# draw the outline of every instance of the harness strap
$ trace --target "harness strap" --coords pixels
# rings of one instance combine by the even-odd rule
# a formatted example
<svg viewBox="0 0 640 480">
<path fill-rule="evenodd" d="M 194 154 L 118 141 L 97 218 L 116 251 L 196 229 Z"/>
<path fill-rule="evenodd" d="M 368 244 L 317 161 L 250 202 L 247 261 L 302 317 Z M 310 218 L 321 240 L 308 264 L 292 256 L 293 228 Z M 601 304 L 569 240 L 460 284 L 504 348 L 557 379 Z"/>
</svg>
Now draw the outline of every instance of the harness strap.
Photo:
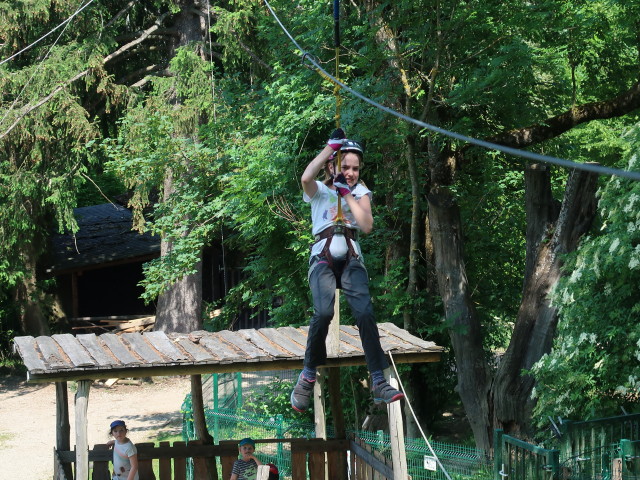
<svg viewBox="0 0 640 480">
<path fill-rule="evenodd" d="M 336 272 L 332 255 L 331 256 L 330 248 L 331 242 L 335 234 L 343 234 L 346 238 L 348 250 L 347 257 L 347 261 L 351 258 L 360 258 L 353 245 L 353 241 L 357 241 L 357 233 L 355 229 L 346 228 L 342 225 L 338 225 L 334 226 L 330 226 L 315 236 L 316 242 L 326 238 L 325 244 L 320 254 L 320 256 L 325 258 L 329 266 L 334 272 L 334 273 L 338 278 L 342 272 Z M 342 267 L 347 263 L 345 262 Z"/>
</svg>

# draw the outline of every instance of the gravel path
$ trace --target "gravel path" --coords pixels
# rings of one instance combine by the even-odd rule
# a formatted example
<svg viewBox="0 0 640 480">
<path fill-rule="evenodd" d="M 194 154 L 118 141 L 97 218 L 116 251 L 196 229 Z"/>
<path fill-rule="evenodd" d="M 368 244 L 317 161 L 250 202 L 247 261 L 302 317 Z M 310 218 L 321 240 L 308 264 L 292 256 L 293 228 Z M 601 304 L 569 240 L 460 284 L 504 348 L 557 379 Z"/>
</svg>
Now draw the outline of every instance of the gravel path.
<svg viewBox="0 0 640 480">
<path fill-rule="evenodd" d="M 54 384 L 29 384 L 22 378 L 3 375 L 0 379 L 0 464 L 3 478 L 38 480 L 52 479 L 53 473 L 53 449 L 55 445 L 55 417 L 56 413 Z M 130 431 L 129 437 L 135 442 L 153 441 L 159 433 L 180 434 L 182 427 L 182 417 L 180 410 L 186 394 L 190 392 L 190 381 L 188 376 L 178 377 L 155 377 L 152 383 L 144 382 L 140 385 L 128 385 L 117 383 L 110 388 L 95 382 L 90 389 L 88 403 L 88 437 L 90 445 L 107 442 L 110 422 L 116 419 L 124 419 Z M 71 427 L 71 444 L 73 449 L 75 434 L 74 392 L 69 389 L 69 411 Z"/>
</svg>

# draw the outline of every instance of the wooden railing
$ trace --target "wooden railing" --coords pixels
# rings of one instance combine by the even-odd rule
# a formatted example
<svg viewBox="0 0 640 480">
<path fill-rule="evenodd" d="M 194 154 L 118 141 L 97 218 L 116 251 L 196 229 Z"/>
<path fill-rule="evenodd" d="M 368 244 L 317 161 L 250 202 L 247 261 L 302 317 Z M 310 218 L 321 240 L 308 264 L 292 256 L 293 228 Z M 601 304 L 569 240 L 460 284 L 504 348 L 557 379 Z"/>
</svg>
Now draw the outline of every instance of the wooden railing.
<svg viewBox="0 0 640 480">
<path fill-rule="evenodd" d="M 394 475 L 392 461 L 381 453 L 374 451 L 363 439 L 355 438 L 350 443 L 350 448 L 351 452 L 350 459 L 350 464 L 351 478 L 362 479 L 374 479 L 378 480 L 393 479 Z"/>
<path fill-rule="evenodd" d="M 157 446 L 152 443 L 137 443 L 140 480 L 186 480 L 187 460 L 190 457 L 193 461 L 194 480 L 209 478 L 207 474 L 207 461 L 213 459 L 217 456 L 225 457 L 234 455 L 237 459 L 237 444 L 212 446 L 203 445 L 198 441 L 191 441 L 188 445 L 184 442 L 174 442 L 172 446 L 169 442 L 160 442 Z M 111 480 L 109 465 L 112 459 L 113 453 L 105 444 L 96 445 L 89 452 L 89 462 L 93 463 L 91 480 Z M 75 462 L 75 451 L 58 451 L 56 456 L 60 459 L 62 464 Z M 154 463 L 157 468 L 158 476 L 154 474 Z M 213 471 L 213 479 L 217 478 L 217 472 Z"/>
<path fill-rule="evenodd" d="M 237 440 L 221 442 L 217 445 L 203 445 L 199 441 L 183 442 L 160 442 L 158 446 L 151 443 L 137 443 L 140 480 L 186 480 L 187 458 L 193 459 L 193 480 L 210 479 L 218 479 L 218 472 L 214 468 L 209 475 L 208 464 L 218 456 L 222 470 L 222 479 L 230 478 L 234 461 L 238 458 Z M 256 439 L 256 443 L 290 443 L 292 456 L 292 480 L 325 480 L 325 470 L 331 479 L 346 479 L 347 451 L 349 447 L 349 440 L 295 439 Z M 106 445 L 96 445 L 89 452 L 89 460 L 93 465 L 91 480 L 111 480 L 109 468 L 113 453 Z M 75 462 L 76 452 L 72 451 L 56 451 L 54 457 L 59 466 L 55 471 L 62 472 L 64 466 Z M 67 476 L 56 476 L 54 480 L 74 480 Z M 159 475 L 154 474 L 154 466 Z"/>
</svg>

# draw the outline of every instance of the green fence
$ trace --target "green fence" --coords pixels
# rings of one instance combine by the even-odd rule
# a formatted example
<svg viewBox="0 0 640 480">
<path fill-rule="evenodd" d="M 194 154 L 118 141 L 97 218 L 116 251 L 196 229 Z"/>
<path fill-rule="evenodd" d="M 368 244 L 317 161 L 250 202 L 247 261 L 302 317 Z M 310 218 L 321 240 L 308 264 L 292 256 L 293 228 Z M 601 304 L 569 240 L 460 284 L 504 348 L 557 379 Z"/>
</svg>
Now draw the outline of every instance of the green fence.
<svg viewBox="0 0 640 480">
<path fill-rule="evenodd" d="M 559 451 L 554 449 L 550 450 L 536 446 L 504 434 L 502 430 L 498 429 L 494 433 L 494 479 L 502 478 L 506 480 L 552 480 L 558 478 L 559 470 Z"/>
<path fill-rule="evenodd" d="M 315 424 L 287 423 L 280 414 L 272 418 L 253 416 L 225 409 L 214 410 L 206 408 L 205 413 L 208 428 L 216 443 L 222 440 L 240 439 L 248 436 L 254 438 L 315 438 Z M 439 460 L 451 477 L 470 479 L 491 479 L 492 460 L 474 448 L 460 445 L 432 442 L 431 446 Z M 413 480 L 440 480 L 446 478 L 440 467 L 436 465 L 431 451 L 423 439 L 405 438 L 405 442 L 409 472 Z M 291 470 L 291 453 L 286 444 L 265 444 L 257 446 L 257 457 L 265 463 L 270 462 L 278 466 L 282 479 L 289 478 Z M 362 439 L 375 451 L 387 456 L 391 456 L 390 436 L 382 432 L 348 431 L 349 435 L 353 434 Z M 183 438 L 187 441 L 195 438 L 192 412 L 191 399 L 188 394 L 183 405 Z M 333 429 L 328 425 L 327 432 L 329 439 L 334 437 Z"/>
<path fill-rule="evenodd" d="M 485 456 L 483 452 L 469 446 L 431 442 L 432 451 L 422 438 L 405 438 L 407 463 L 412 480 L 443 480 L 447 478 L 441 467 L 445 470 L 450 478 L 458 480 L 640 480 L 640 413 L 580 422 L 563 421 L 560 426 L 560 436 L 552 449 L 546 449 L 503 434 L 501 430 L 495 431 L 494 442 L 495 459 Z M 205 380 L 203 388 L 207 426 L 215 441 L 243 438 L 249 436 L 255 438 L 315 438 L 315 425 L 297 422 L 289 423 L 279 415 L 270 418 L 249 415 L 240 411 L 244 395 L 261 388 L 267 388 L 274 379 L 289 379 L 286 372 L 264 372 L 252 374 L 230 374 L 211 376 Z M 271 462 L 279 467 L 282 479 L 290 478 L 291 456 L 287 444 L 259 444 L 257 455 L 264 463 Z M 372 450 L 387 457 L 391 457 L 390 436 L 382 432 L 352 431 L 348 433 L 364 440 Z M 191 398 L 187 395 L 183 407 L 183 438 L 187 441 L 194 438 Z M 333 438 L 332 428 L 328 426 L 328 437 Z"/>
</svg>

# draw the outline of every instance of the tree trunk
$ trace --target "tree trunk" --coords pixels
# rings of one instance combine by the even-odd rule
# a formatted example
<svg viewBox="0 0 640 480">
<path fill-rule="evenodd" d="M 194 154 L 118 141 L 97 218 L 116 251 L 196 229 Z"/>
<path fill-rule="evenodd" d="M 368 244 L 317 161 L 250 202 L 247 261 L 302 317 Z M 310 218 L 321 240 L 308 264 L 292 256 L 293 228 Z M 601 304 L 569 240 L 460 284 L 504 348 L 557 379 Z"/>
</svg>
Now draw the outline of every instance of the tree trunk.
<svg viewBox="0 0 640 480">
<path fill-rule="evenodd" d="M 573 171 L 568 180 L 561 210 L 553 230 L 540 245 L 532 274 L 526 278 L 522 303 L 518 314 L 510 344 L 498 368 L 491 393 L 494 404 L 494 413 L 493 424 L 494 428 L 503 428 L 506 432 L 525 436 L 529 434 L 531 412 L 534 405 L 530 395 L 535 382 L 531 376 L 522 374 L 522 369 L 529 369 L 546 353 L 550 352 L 557 325 L 557 310 L 549 303 L 548 294 L 561 276 L 562 255 L 575 250 L 581 237 L 589 230 L 596 213 L 596 204 L 597 175 L 581 171 Z"/>
<path fill-rule="evenodd" d="M 463 256 L 462 232 L 459 208 L 452 193 L 445 188 L 439 187 L 432 190 L 428 198 L 429 204 L 429 220 L 435 256 L 437 277 L 456 361 L 458 381 L 457 389 L 462 401 L 477 444 L 480 448 L 490 447 L 491 436 L 489 420 L 491 415 L 489 400 L 490 373 L 483 349 L 481 329 L 475 309 L 471 300 Z"/>
<path fill-rule="evenodd" d="M 552 223 L 556 222 L 560 208 L 560 203 L 553 198 L 551 188 L 550 167 L 541 163 L 535 163 L 526 166 L 524 175 L 525 183 L 525 207 L 527 228 L 526 233 L 526 253 L 525 270 L 523 280 L 527 279 L 533 274 L 539 246 Z"/>
<path fill-rule="evenodd" d="M 159 296 L 157 305 L 155 329 L 167 332 L 191 332 L 202 328 L 202 261 L 195 266 L 196 272 L 185 276 L 171 286 Z M 176 16 L 175 26 L 178 34 L 172 53 L 173 55 L 176 49 L 202 40 L 200 18 L 196 13 L 196 3 L 192 0 L 180 1 L 181 12 Z M 168 198 L 174 190 L 173 182 L 182 179 L 174 179 L 171 171 L 166 174 L 164 189 L 164 199 Z M 162 239 L 161 246 L 161 255 L 166 255 L 171 250 L 171 244 Z M 170 100 L 179 108 L 180 101 L 177 97 Z"/>
<path fill-rule="evenodd" d="M 50 331 L 48 322 L 42 307 L 42 302 L 43 292 L 38 286 L 38 268 L 36 260 L 36 249 L 33 240 L 24 245 L 25 275 L 15 289 L 14 298 L 16 302 L 20 307 L 21 315 L 20 315 L 22 331 L 26 334 L 34 336 L 49 335 Z"/>
</svg>

